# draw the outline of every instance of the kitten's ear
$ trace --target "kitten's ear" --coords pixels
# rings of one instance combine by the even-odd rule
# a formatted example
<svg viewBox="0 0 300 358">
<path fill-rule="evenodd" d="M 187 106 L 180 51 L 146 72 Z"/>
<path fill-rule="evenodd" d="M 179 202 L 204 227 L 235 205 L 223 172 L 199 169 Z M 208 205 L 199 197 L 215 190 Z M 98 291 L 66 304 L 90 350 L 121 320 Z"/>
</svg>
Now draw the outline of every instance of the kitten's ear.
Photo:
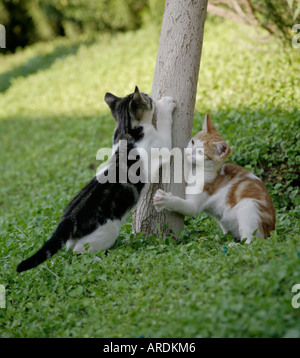
<svg viewBox="0 0 300 358">
<path fill-rule="evenodd" d="M 142 96 L 140 92 L 138 87 L 136 85 L 135 90 L 133 97 L 133 101 L 136 103 L 139 103 L 144 105 L 148 104 L 147 103 Z"/>
<path fill-rule="evenodd" d="M 105 95 L 104 99 L 107 104 L 110 108 L 111 110 L 114 107 L 116 102 L 116 101 L 120 98 L 108 92 Z"/>
<path fill-rule="evenodd" d="M 223 141 L 221 142 L 214 143 L 214 146 L 216 150 L 219 157 L 222 158 L 229 155 L 231 151 L 230 147 L 229 146 L 226 142 Z"/>
<path fill-rule="evenodd" d="M 214 131 L 217 131 L 212 122 L 209 116 L 209 114 L 206 114 L 203 125 L 202 130 L 205 133 L 210 133 Z"/>
</svg>

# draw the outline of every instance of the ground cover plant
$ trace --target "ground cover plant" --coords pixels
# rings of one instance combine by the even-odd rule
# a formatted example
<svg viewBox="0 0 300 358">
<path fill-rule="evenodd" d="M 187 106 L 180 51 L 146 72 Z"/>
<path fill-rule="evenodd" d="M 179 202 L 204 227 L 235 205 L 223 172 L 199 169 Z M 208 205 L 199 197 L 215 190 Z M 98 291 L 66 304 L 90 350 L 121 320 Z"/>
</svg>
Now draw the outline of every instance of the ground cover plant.
<svg viewBox="0 0 300 358">
<path fill-rule="evenodd" d="M 0 57 L 0 283 L 6 288 L 6 308 L 0 308 L 0 337 L 300 337 L 300 311 L 292 306 L 292 286 L 300 282 L 299 191 L 300 60 L 299 51 L 291 47 L 284 49 L 274 41 L 257 45 L 250 29 L 230 22 L 208 19 L 206 25 L 193 131 L 198 132 L 205 113 L 209 112 L 216 126 L 232 148 L 233 153 L 229 160 L 250 169 L 264 180 L 273 198 L 277 215 L 276 229 L 268 239 L 256 239 L 249 245 L 233 246 L 231 235 L 223 235 L 218 225 L 204 214 L 186 220 L 181 242 L 154 236 L 148 238 L 131 233 L 131 218 L 123 225 L 117 242 L 107 255 L 100 253 L 101 262 L 94 261 L 92 253 L 76 257 L 64 249 L 44 264 L 23 274 L 16 274 L 16 264 L 36 250 L 54 230 L 64 208 L 77 191 L 93 176 L 99 163 L 96 159 L 97 149 L 110 146 L 114 122 L 103 100 L 106 91 L 122 95 L 132 92 L 137 83 L 143 92 L 150 92 L 159 37 L 159 28 L 149 26 L 138 31 L 121 34 L 84 37 L 77 40 L 57 39 L 47 43 L 34 45 L 7 57 Z"/>
</svg>

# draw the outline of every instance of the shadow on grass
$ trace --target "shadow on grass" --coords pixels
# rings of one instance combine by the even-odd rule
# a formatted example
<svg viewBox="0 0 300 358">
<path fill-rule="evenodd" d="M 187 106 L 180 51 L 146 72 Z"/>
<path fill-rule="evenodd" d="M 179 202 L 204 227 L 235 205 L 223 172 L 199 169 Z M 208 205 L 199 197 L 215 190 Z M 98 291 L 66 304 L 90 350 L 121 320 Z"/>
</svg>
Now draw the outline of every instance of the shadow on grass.
<svg viewBox="0 0 300 358">
<path fill-rule="evenodd" d="M 94 41 L 90 41 L 86 42 L 85 41 L 81 41 L 74 44 L 71 44 L 67 46 L 62 45 L 58 45 L 54 48 L 52 52 L 42 55 L 37 55 L 31 58 L 24 63 L 4 73 L 0 74 L 0 93 L 6 91 L 11 85 L 12 79 L 19 77 L 27 77 L 38 72 L 46 69 L 50 67 L 57 59 L 66 57 L 72 55 L 76 54 L 78 50 L 82 44 L 90 46 Z"/>
</svg>

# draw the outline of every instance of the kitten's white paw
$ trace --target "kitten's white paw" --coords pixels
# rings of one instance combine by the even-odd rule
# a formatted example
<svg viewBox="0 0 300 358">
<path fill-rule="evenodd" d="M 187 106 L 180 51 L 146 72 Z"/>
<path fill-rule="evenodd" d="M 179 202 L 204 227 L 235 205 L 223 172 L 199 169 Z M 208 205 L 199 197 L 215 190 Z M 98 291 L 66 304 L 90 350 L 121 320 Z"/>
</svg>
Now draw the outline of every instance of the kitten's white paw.
<svg viewBox="0 0 300 358">
<path fill-rule="evenodd" d="M 163 191 L 164 190 L 158 189 L 160 190 L 157 190 L 153 198 L 153 202 L 156 209 L 159 212 L 166 208 L 167 208 L 167 204 L 170 200 L 172 196 L 172 193 Z"/>
<path fill-rule="evenodd" d="M 193 152 L 192 148 L 185 148 L 185 149 L 184 153 L 188 163 L 192 163 L 193 161 Z"/>
<path fill-rule="evenodd" d="M 234 242 L 230 242 L 228 245 L 229 248 L 234 247 L 240 245 L 239 243 Z"/>
<path fill-rule="evenodd" d="M 161 98 L 157 103 L 159 109 L 162 109 L 172 113 L 176 107 L 176 104 L 172 97 L 164 96 L 166 97 Z"/>
<path fill-rule="evenodd" d="M 102 259 L 100 257 L 96 256 L 95 256 L 93 260 L 96 261 L 102 261 Z"/>
</svg>

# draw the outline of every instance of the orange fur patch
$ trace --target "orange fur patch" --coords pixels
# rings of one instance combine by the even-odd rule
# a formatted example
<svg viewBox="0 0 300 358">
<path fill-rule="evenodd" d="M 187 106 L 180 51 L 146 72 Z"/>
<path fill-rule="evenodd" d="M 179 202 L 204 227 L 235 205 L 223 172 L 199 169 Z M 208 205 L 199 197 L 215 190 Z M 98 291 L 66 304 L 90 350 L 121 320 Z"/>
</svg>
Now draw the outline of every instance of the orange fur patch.
<svg viewBox="0 0 300 358">
<path fill-rule="evenodd" d="M 268 237 L 270 233 L 275 227 L 275 212 L 271 197 L 270 196 L 265 185 L 249 171 L 235 164 L 223 164 L 230 154 L 231 151 L 229 147 L 223 156 L 220 156 L 216 149 L 216 143 L 224 142 L 224 147 L 228 146 L 217 130 L 214 126 L 208 115 L 207 115 L 204 122 L 202 131 L 196 134 L 192 139 L 199 140 L 203 143 L 205 159 L 214 163 L 217 172 L 215 179 L 210 182 L 204 184 L 204 191 L 211 196 L 223 187 L 227 186 L 232 180 L 233 182 L 231 187 L 229 186 L 226 203 L 231 208 L 235 207 L 241 200 L 248 198 L 256 201 L 259 212 L 260 221 L 259 228 L 264 237 Z"/>
<path fill-rule="evenodd" d="M 252 178 L 244 175 L 251 173 L 240 167 L 241 171 L 240 175 L 241 179 L 236 182 L 231 188 L 228 194 L 227 200 L 227 204 L 231 207 L 233 207 L 242 200 L 248 198 L 256 200 L 258 206 L 260 219 L 260 229 L 264 236 L 264 237 L 268 237 L 270 233 L 275 227 L 275 210 L 273 205 L 272 200 L 264 184 L 260 180 Z"/>
</svg>

